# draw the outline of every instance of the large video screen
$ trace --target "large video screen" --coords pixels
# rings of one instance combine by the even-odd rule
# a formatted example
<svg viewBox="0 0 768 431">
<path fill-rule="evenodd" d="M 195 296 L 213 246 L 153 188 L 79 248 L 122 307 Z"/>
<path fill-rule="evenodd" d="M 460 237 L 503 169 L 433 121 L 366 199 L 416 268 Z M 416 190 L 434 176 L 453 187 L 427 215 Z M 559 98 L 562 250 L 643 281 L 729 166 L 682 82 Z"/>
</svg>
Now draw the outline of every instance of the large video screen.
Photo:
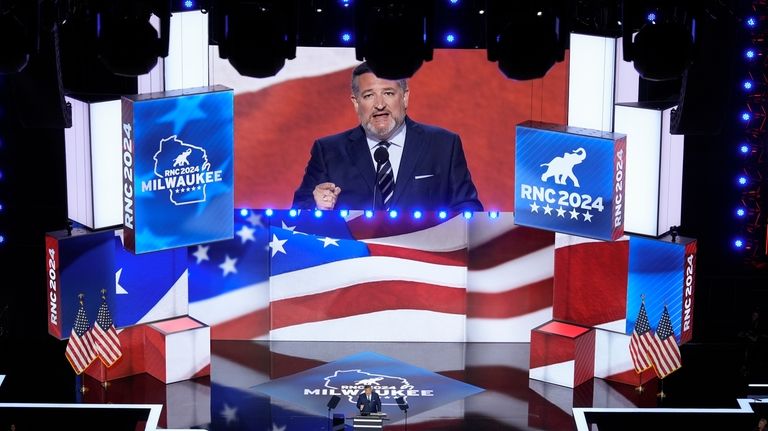
<svg viewBox="0 0 768 431">
<path fill-rule="evenodd" d="M 260 79 L 240 76 L 227 61 L 211 54 L 211 82 L 234 88 L 235 95 L 235 207 L 284 209 L 291 208 L 294 193 L 301 183 L 314 140 L 338 133 L 360 125 L 350 97 L 351 72 L 359 63 L 352 48 L 298 48 L 296 59 L 287 61 L 285 66 L 275 77 Z M 514 157 L 515 125 L 523 121 L 532 120 L 564 124 L 567 117 L 567 60 L 555 65 L 543 79 L 516 81 L 505 77 L 494 63 L 487 61 L 485 50 L 435 50 L 434 60 L 424 63 L 409 82 L 409 101 L 407 115 L 416 122 L 438 126 L 453 131 L 460 136 L 471 177 L 478 191 L 478 197 L 485 210 L 513 211 L 514 207 Z"/>
</svg>

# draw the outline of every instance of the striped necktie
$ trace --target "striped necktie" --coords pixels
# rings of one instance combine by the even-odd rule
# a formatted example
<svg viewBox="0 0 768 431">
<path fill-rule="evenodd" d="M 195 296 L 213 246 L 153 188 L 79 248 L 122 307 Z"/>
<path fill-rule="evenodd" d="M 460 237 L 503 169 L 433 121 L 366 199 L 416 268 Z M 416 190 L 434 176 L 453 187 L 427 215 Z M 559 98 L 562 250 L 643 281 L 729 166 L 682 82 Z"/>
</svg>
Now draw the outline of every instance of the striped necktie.
<svg viewBox="0 0 768 431">
<path fill-rule="evenodd" d="M 389 204 L 393 196 L 395 182 L 392 167 L 389 158 L 389 154 L 387 150 L 391 143 L 386 141 L 383 141 L 378 144 L 377 152 L 380 154 L 385 154 L 385 157 L 379 157 L 375 156 L 377 161 L 377 184 L 381 193 L 383 205 L 384 209 L 389 210 Z"/>
</svg>

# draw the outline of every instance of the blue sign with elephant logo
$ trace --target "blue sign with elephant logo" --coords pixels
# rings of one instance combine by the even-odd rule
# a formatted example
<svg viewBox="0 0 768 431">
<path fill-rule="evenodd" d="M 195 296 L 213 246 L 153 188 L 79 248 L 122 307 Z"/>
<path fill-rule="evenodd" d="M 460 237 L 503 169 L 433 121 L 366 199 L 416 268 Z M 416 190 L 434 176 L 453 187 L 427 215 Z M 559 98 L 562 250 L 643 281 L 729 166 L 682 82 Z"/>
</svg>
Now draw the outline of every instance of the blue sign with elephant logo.
<svg viewBox="0 0 768 431">
<path fill-rule="evenodd" d="M 527 121 L 518 125 L 516 129 L 515 168 L 515 224 L 603 240 L 615 240 L 623 235 L 624 217 L 624 181 L 626 166 L 626 135 L 540 122 Z"/>
</svg>

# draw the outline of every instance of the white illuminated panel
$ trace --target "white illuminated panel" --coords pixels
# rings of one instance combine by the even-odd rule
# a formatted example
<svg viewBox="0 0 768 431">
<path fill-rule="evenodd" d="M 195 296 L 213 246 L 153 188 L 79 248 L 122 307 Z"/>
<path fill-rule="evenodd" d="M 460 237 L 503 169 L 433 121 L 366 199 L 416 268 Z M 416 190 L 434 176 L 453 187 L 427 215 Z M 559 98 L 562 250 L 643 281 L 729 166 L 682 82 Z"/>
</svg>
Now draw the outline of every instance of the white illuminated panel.
<svg viewBox="0 0 768 431">
<path fill-rule="evenodd" d="M 209 85 L 208 68 L 208 27 L 207 16 L 198 10 L 186 12 L 174 13 L 171 18 L 169 50 L 169 56 L 164 60 L 165 74 L 165 90 L 171 90 L 207 86 Z"/>
<path fill-rule="evenodd" d="M 639 99 L 639 74 L 634 68 L 633 63 L 624 61 L 623 56 L 623 38 L 617 38 L 616 60 L 615 91 L 615 103 L 626 103 L 637 102 Z"/>
<path fill-rule="evenodd" d="M 626 205 L 624 229 L 626 233 L 633 233 L 657 237 L 667 232 L 671 226 L 680 225 L 682 187 L 683 147 L 683 136 L 669 134 L 669 113 L 674 106 L 648 103 L 628 103 L 615 105 L 615 132 L 627 135 L 625 199 Z"/>
<path fill-rule="evenodd" d="M 138 88 L 138 94 L 150 93 L 164 91 L 164 59 L 159 57 L 156 65 L 149 73 L 138 76 L 137 80 Z M 160 21 L 158 17 L 153 14 L 150 18 L 150 23 L 159 34 L 160 30 Z"/>
<path fill-rule="evenodd" d="M 569 69 L 568 126 L 587 128 L 609 132 L 613 130 L 614 78 L 617 39 L 579 34 L 571 34 L 570 42 Z"/>
<path fill-rule="evenodd" d="M 120 100 L 112 100 L 92 102 L 80 100 L 67 96 L 67 100 L 72 106 L 72 127 L 65 129 L 66 170 L 67 184 L 68 218 L 89 228 L 98 229 L 122 224 L 121 189 L 121 107 Z"/>
</svg>

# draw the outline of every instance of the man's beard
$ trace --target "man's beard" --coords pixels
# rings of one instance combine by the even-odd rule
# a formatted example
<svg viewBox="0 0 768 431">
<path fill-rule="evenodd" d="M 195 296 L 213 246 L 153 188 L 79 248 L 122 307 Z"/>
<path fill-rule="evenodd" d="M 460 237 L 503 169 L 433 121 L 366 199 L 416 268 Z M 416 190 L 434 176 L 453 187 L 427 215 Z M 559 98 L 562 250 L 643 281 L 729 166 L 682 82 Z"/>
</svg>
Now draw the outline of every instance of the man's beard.
<svg viewBox="0 0 768 431">
<path fill-rule="evenodd" d="M 390 115 L 389 120 L 386 126 L 382 128 L 378 129 L 373 126 L 373 119 L 369 119 L 364 125 L 364 127 L 368 133 L 379 138 L 383 139 L 388 137 L 397 127 L 398 123 L 394 117 Z"/>
</svg>

